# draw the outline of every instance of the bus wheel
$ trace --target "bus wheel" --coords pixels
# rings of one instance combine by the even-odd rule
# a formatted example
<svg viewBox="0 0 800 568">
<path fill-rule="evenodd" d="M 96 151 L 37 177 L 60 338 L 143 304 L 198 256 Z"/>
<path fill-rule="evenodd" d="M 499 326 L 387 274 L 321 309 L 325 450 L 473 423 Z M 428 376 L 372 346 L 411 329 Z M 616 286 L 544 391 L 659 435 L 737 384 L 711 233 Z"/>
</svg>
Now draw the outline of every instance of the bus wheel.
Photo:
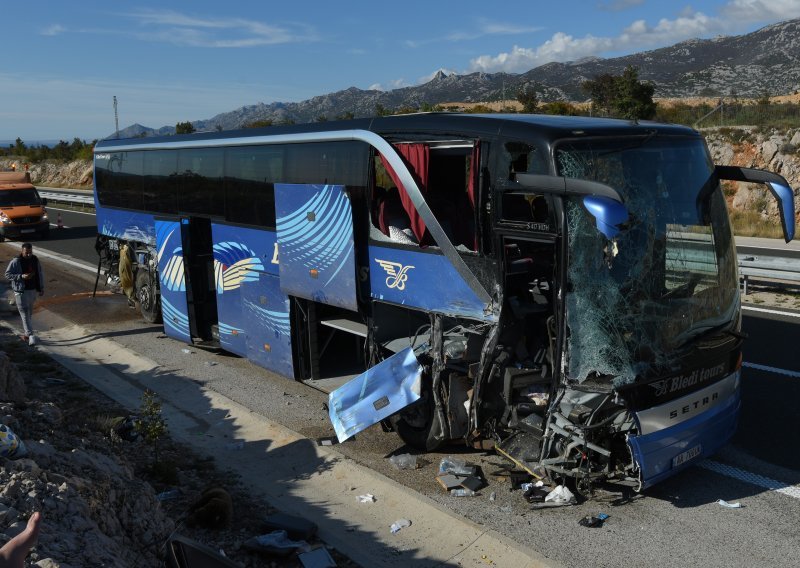
<svg viewBox="0 0 800 568">
<path fill-rule="evenodd" d="M 407 445 L 420 450 L 433 451 L 442 445 L 443 441 L 437 440 L 430 436 L 432 430 L 438 430 L 436 422 L 438 420 L 434 411 L 434 403 L 432 394 L 425 388 L 419 401 L 393 415 L 389 419 L 393 428 L 398 435 Z"/>
<path fill-rule="evenodd" d="M 147 322 L 154 323 L 161 323 L 161 311 L 156 292 L 152 283 L 149 272 L 145 270 L 137 271 L 135 287 L 137 296 L 140 306 L 140 311 L 143 317 Z"/>
</svg>

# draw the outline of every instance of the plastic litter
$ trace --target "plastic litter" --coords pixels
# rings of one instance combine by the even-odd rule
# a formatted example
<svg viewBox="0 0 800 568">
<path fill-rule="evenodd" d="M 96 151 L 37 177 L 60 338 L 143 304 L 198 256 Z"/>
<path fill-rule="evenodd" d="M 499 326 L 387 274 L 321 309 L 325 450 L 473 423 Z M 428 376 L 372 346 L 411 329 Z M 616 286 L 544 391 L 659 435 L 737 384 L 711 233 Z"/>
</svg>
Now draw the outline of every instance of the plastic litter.
<svg viewBox="0 0 800 568">
<path fill-rule="evenodd" d="M 337 564 L 330 555 L 326 548 L 322 547 L 304 553 L 298 554 L 298 558 L 304 568 L 336 568 Z"/>
<path fill-rule="evenodd" d="M 11 459 L 15 459 L 23 457 L 28 453 L 24 443 L 9 427 L 4 424 L 0 424 L 0 456 Z"/>
<path fill-rule="evenodd" d="M 724 500 L 720 499 L 716 502 L 721 506 L 727 508 L 743 508 L 743 505 L 739 502 L 734 503 L 730 503 Z"/>
<path fill-rule="evenodd" d="M 247 549 L 261 552 L 265 552 L 283 556 L 290 554 L 294 551 L 308 552 L 310 548 L 309 544 L 304 541 L 292 541 L 285 530 L 278 530 L 270 533 L 250 538 L 242 545 Z"/>
<path fill-rule="evenodd" d="M 172 489 L 159 493 L 156 497 L 158 501 L 164 501 L 174 499 L 179 497 L 182 493 L 177 489 Z"/>
<path fill-rule="evenodd" d="M 399 519 L 392 524 L 390 528 L 391 533 L 394 534 L 398 532 L 404 528 L 411 526 L 411 521 L 407 519 Z"/>
<path fill-rule="evenodd" d="M 192 352 L 191 350 L 187 348 L 184 348 L 180 351 L 185 354 L 191 354 Z"/>
<path fill-rule="evenodd" d="M 581 519 L 579 523 L 581 526 L 598 528 L 603 526 L 604 521 L 610 516 L 604 513 L 600 513 L 595 516 L 587 516 Z"/>
<path fill-rule="evenodd" d="M 468 465 L 464 459 L 452 456 L 447 456 L 440 461 L 439 468 L 439 474 L 449 473 L 451 474 L 463 476 L 474 476 L 477 472 L 477 467 L 470 465 Z"/>
<path fill-rule="evenodd" d="M 358 503 L 374 503 L 376 500 L 374 496 L 374 495 L 367 493 L 367 494 L 355 496 Z"/>
<path fill-rule="evenodd" d="M 543 481 L 539 480 L 535 482 L 520 483 L 520 489 L 525 492 L 529 491 L 532 488 L 536 488 L 543 487 Z"/>
<path fill-rule="evenodd" d="M 540 484 L 530 483 L 532 484 L 524 484 L 528 486 L 524 491 L 523 496 L 528 503 L 544 503 L 546 497 L 550 492 Z"/>
<path fill-rule="evenodd" d="M 476 495 L 476 492 L 470 489 L 461 488 L 459 489 L 453 489 L 450 493 L 451 496 L 460 497 L 471 497 Z"/>
<path fill-rule="evenodd" d="M 315 523 L 304 518 L 279 512 L 268 516 L 262 521 L 261 530 L 265 532 L 280 530 L 286 531 L 289 538 L 298 541 L 307 541 L 313 537 L 317 532 L 318 528 Z"/>
<path fill-rule="evenodd" d="M 413 455 L 405 453 L 407 454 L 395 455 L 390 457 L 389 460 L 396 469 L 400 470 L 417 469 L 417 457 Z"/>
<path fill-rule="evenodd" d="M 576 499 L 574 495 L 569 489 L 562 485 L 559 485 L 549 493 L 548 493 L 544 500 L 548 502 L 568 504 L 572 504 L 576 502 Z"/>
<path fill-rule="evenodd" d="M 496 492 L 492 491 L 490 494 L 489 499 L 491 501 L 495 501 L 496 499 Z"/>
</svg>

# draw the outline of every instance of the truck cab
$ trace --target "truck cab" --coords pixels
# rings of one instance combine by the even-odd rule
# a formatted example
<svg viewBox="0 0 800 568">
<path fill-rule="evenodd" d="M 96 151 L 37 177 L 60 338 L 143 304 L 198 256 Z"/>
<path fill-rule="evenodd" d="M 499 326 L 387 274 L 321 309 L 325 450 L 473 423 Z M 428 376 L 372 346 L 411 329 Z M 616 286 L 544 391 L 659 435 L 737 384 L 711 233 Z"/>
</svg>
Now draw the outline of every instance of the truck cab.
<svg viewBox="0 0 800 568">
<path fill-rule="evenodd" d="M 0 172 L 0 241 L 10 238 L 25 239 L 34 234 L 44 239 L 49 237 L 50 224 L 45 206 L 47 201 L 41 197 L 36 188 L 31 184 L 30 172 Z"/>
</svg>

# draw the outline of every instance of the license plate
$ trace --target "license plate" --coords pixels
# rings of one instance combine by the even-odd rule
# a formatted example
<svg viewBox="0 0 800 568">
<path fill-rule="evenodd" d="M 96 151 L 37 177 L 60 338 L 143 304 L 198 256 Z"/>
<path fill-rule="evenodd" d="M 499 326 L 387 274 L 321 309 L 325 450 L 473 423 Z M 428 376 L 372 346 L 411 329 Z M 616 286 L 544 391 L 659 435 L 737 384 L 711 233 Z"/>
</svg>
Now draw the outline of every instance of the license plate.
<svg viewBox="0 0 800 568">
<path fill-rule="evenodd" d="M 702 448 L 701 444 L 691 448 L 690 449 L 679 454 L 672 459 L 672 464 L 673 468 L 681 465 L 700 455 L 702 452 Z"/>
<path fill-rule="evenodd" d="M 21 229 L 20 232 L 23 233 L 31 233 L 35 232 L 35 229 L 29 228 L 27 229 Z"/>
</svg>

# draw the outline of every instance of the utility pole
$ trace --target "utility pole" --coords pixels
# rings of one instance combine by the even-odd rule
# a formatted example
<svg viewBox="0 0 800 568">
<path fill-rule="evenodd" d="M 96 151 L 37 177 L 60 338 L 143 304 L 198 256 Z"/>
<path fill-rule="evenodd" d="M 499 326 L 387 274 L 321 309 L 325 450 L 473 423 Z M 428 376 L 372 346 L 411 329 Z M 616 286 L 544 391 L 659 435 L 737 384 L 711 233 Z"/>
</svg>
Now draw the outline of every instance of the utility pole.
<svg viewBox="0 0 800 568">
<path fill-rule="evenodd" d="M 119 139 L 119 131 L 118 112 L 117 97 L 113 95 L 113 102 L 115 121 L 116 134 L 116 138 Z"/>
</svg>

